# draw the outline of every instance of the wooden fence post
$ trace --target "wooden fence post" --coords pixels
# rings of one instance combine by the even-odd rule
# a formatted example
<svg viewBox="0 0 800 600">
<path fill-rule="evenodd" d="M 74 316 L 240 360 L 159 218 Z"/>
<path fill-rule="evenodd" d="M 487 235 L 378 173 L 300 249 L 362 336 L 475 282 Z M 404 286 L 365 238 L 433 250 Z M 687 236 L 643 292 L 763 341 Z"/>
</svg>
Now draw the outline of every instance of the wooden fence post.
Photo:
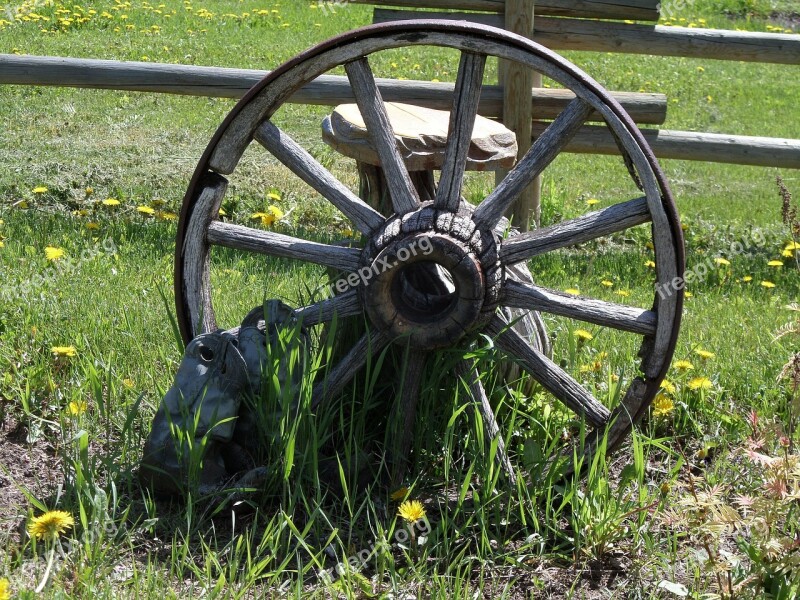
<svg viewBox="0 0 800 600">
<path fill-rule="evenodd" d="M 531 146 L 531 104 L 527 99 L 531 94 L 532 87 L 541 87 L 541 75 L 518 64 L 503 61 L 499 68 L 501 82 L 504 88 L 503 121 L 504 125 L 516 133 L 520 159 Z M 532 220 L 537 227 L 540 221 L 540 198 L 541 182 L 538 176 L 531 185 L 523 191 L 516 203 L 509 211 L 509 217 L 514 216 L 512 223 L 523 231 L 528 231 Z M 505 30 L 533 39 L 534 27 L 534 0 L 505 0 Z M 500 172 L 497 179 L 504 177 L 506 173 Z"/>
</svg>

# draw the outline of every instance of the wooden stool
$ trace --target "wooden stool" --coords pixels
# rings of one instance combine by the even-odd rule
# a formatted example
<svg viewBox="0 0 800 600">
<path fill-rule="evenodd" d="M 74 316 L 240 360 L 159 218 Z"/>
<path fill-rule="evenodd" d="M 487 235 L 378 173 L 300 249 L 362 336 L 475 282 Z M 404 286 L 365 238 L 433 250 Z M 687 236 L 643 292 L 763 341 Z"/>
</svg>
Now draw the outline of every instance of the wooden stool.
<svg viewBox="0 0 800 600">
<path fill-rule="evenodd" d="M 448 136 L 449 112 L 389 101 L 385 106 L 399 149 L 422 201 L 432 200 L 435 194 L 433 170 L 442 168 Z M 340 153 L 357 161 L 362 199 L 388 217 L 393 213 L 379 159 L 371 144 L 368 131 L 356 104 L 344 104 L 335 108 L 334 112 L 322 121 L 322 136 L 324 141 Z M 474 171 L 509 170 L 515 163 L 518 150 L 515 134 L 498 122 L 478 116 L 473 131 L 466 169 Z"/>
</svg>

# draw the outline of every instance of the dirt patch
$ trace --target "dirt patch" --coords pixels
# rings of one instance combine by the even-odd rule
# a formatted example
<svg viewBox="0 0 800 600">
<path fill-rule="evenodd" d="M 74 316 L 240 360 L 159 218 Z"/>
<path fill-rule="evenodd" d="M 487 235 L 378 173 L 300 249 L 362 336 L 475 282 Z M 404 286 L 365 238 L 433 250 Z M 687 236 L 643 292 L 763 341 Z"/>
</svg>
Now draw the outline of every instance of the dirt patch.
<svg viewBox="0 0 800 600">
<path fill-rule="evenodd" d="M 27 430 L 23 424 L 8 416 L 0 426 L 0 536 L 7 534 L 19 525 L 29 503 L 21 489 L 27 490 L 39 499 L 45 498 L 54 492 L 62 477 L 60 461 L 55 455 L 53 448 L 44 439 L 31 443 L 27 442 Z"/>
</svg>

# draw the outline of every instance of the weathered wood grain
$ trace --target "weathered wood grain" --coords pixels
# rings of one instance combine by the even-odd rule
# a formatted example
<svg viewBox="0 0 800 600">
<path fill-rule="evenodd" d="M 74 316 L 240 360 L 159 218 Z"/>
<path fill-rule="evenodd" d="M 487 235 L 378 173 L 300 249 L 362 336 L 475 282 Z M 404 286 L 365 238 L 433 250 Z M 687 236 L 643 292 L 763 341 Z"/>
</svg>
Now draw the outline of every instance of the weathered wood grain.
<svg viewBox="0 0 800 600">
<path fill-rule="evenodd" d="M 289 136 L 269 121 L 265 121 L 257 128 L 254 138 L 293 172 L 335 206 L 363 233 L 368 235 L 383 225 L 384 219 L 382 215 L 353 193 Z"/>
<path fill-rule="evenodd" d="M 641 129 L 642 133 L 657 157 L 661 159 L 673 159 L 799 169 L 800 165 L 800 140 L 790 139 L 667 130 Z M 619 148 L 605 126 L 583 126 L 563 149 L 567 152 L 612 155 L 619 154 Z M 533 123 L 533 137 L 540 136 L 547 126 L 542 123 Z"/>
<path fill-rule="evenodd" d="M 436 208 L 455 211 L 461 201 L 461 190 L 473 133 L 479 102 L 483 76 L 487 56 L 471 53 L 462 53 L 455 86 L 455 93 L 448 131 L 449 140 L 445 151 L 441 175 L 434 202 Z M 528 120 L 530 130 L 530 118 Z"/>
<path fill-rule="evenodd" d="M 400 430 L 394 443 L 394 453 L 392 469 L 392 483 L 396 488 L 401 485 L 410 460 L 414 429 L 424 367 L 429 355 L 415 349 L 408 349 L 405 369 L 401 372 L 402 378 L 398 383 L 401 388 L 398 400 L 395 404 L 395 415 L 394 422 L 400 424 Z"/>
<path fill-rule="evenodd" d="M 485 391 L 476 368 L 470 361 L 464 360 L 456 364 L 456 375 L 467 385 L 473 400 L 481 415 L 487 433 L 491 441 L 497 440 L 497 451 L 495 460 L 506 473 L 511 483 L 515 485 L 517 481 L 516 471 L 507 454 L 504 440 L 499 428 L 495 415 Z"/>
<path fill-rule="evenodd" d="M 585 121 L 592 108 L 580 98 L 576 98 L 568 106 L 562 114 L 548 126 L 544 133 L 538 137 L 528 152 L 516 166 L 476 209 L 473 218 L 478 227 L 493 227 L 525 188 L 550 164 Z"/>
<path fill-rule="evenodd" d="M 204 186 L 200 192 L 192 216 L 187 225 L 187 231 L 183 248 L 175 249 L 180 252 L 183 263 L 183 284 L 193 337 L 203 333 L 215 331 L 217 327 L 211 297 L 209 250 L 206 233 L 214 216 L 218 214 L 219 208 L 226 191 L 228 182 L 225 178 L 209 172 L 203 182 Z"/>
<path fill-rule="evenodd" d="M 650 215 L 646 198 L 640 198 L 588 213 L 579 217 L 505 239 L 499 250 L 500 258 L 506 263 L 518 263 L 544 253 L 597 239 L 649 221 Z"/>
<path fill-rule="evenodd" d="M 314 242 L 282 234 L 252 228 L 240 225 L 213 221 L 208 226 L 207 238 L 209 243 L 241 250 L 285 258 L 295 259 L 349 272 L 354 271 L 358 268 L 361 254 L 360 250 Z"/>
<path fill-rule="evenodd" d="M 516 134 L 519 148 L 518 157 L 524 157 L 533 143 L 528 138 L 531 131 L 531 113 L 526 101 L 528 91 L 535 87 L 541 87 L 542 79 L 540 74 L 520 63 L 509 61 L 499 61 L 499 81 L 504 90 L 502 122 Z M 532 227 L 538 227 L 540 212 L 540 180 L 538 176 L 532 179 L 528 186 L 520 190 L 512 205 L 506 208 L 505 215 L 511 219 L 521 231 L 527 231 Z M 506 0 L 504 19 L 505 30 L 531 40 L 534 32 L 534 3 L 527 0 Z M 505 174 L 500 173 L 496 179 L 499 184 Z"/>
<path fill-rule="evenodd" d="M 394 135 L 396 145 L 407 169 L 411 172 L 412 183 L 418 172 L 442 168 L 449 142 L 449 123 L 454 113 L 402 103 L 384 103 Z M 502 167 L 512 167 L 516 161 L 517 153 L 516 136 L 499 122 L 478 116 L 473 121 L 470 137 L 466 139 L 466 170 L 492 171 Z M 331 114 L 322 120 L 322 137 L 325 142 L 340 153 L 361 163 L 379 166 L 381 162 L 358 108 L 355 104 L 338 105 Z M 419 186 L 415 184 L 419 193 Z"/>
<path fill-rule="evenodd" d="M 387 185 L 394 209 L 399 215 L 415 210 L 420 204 L 419 198 L 408 171 L 397 148 L 390 121 L 367 59 L 363 58 L 346 64 L 345 69 L 353 89 L 360 112 L 372 137 L 374 147 L 381 161 L 381 166 L 385 172 Z"/>
<path fill-rule="evenodd" d="M 642 25 L 580 19 L 568 19 L 545 17 L 537 17 L 534 26 L 534 37 L 536 41 L 554 50 L 572 50 L 640 54 L 769 63 L 795 65 L 800 64 L 800 40 L 797 35 L 651 25 Z M 505 24 L 504 16 L 475 13 L 426 13 L 425 18 L 445 18 L 468 21 L 494 27 L 503 28 Z M 420 18 L 421 13 L 407 10 L 376 9 L 373 20 L 377 23 Z"/>
<path fill-rule="evenodd" d="M 548 15 L 605 19 L 655 21 L 659 19 L 659 0 L 535 0 L 535 15 Z M 470 10 L 503 13 L 505 8 L 505 0 L 351 0 L 356 3 L 386 6 L 401 6 L 409 8 L 433 8 L 459 10 Z"/>
<path fill-rule="evenodd" d="M 494 318 L 484 331 L 494 337 L 498 347 L 520 360 L 522 365 L 541 385 L 580 417 L 586 419 L 588 423 L 595 427 L 606 426 L 611 412 L 596 399 L 570 375 L 548 358 L 530 347 L 516 332 L 511 329 L 499 318 Z"/>
<path fill-rule="evenodd" d="M 359 314 L 363 311 L 363 309 L 356 290 L 352 289 L 344 293 L 294 310 L 294 315 L 303 326 L 308 327 L 322 323 L 327 323 L 336 318 L 340 319 Z"/>
<path fill-rule="evenodd" d="M 0 84 L 35 85 L 164 93 L 206 97 L 239 98 L 271 72 L 267 71 L 170 64 L 0 54 Z M 404 102 L 440 110 L 451 110 L 453 99 L 453 84 L 414 80 L 402 81 L 378 77 L 376 83 L 385 102 Z M 345 76 L 322 75 L 289 96 L 290 103 L 334 106 L 354 101 L 350 83 Z M 665 121 L 667 109 L 666 97 L 661 93 L 611 92 L 636 122 L 646 124 L 660 124 Z M 534 120 L 554 119 L 575 95 L 567 89 L 532 89 L 532 116 Z M 492 119 L 502 116 L 503 91 L 501 86 L 485 85 L 480 93 L 479 114 Z M 600 120 L 598 113 L 591 113 L 589 120 Z"/>
<path fill-rule="evenodd" d="M 502 291 L 501 304 L 506 306 L 529 309 L 567 317 L 586 322 L 643 335 L 655 335 L 658 315 L 652 311 L 578 296 L 574 296 L 534 285 L 527 285 L 511 280 L 506 280 Z"/>
</svg>

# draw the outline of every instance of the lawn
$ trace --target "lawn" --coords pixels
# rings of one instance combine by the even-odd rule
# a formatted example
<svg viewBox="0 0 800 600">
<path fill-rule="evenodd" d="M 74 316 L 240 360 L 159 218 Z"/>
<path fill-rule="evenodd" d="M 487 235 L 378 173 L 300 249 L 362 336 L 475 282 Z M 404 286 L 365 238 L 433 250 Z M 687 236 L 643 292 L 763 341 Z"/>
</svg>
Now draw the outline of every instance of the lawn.
<svg viewBox="0 0 800 600">
<path fill-rule="evenodd" d="M 686 236 L 687 269 L 700 274 L 689 286 L 677 351 L 660 396 L 629 443 L 613 456 L 599 452 L 580 478 L 558 480 L 543 460 L 583 435 L 580 424 L 526 377 L 505 385 L 497 376 L 495 349 L 481 342 L 472 347 L 521 483 L 509 486 L 492 459 L 496 449 L 464 403 L 465 389 L 447 375 L 455 357 L 444 350 L 426 364 L 409 470 L 400 491 L 362 473 L 384 469 L 402 354 L 389 352 L 358 375 L 336 400 L 313 412 L 308 401 L 316 373 L 341 346 L 317 332 L 296 414 L 266 426 L 279 432 L 263 459 L 270 468 L 270 484 L 235 508 L 196 496 L 174 503 L 156 499 L 135 479 L 142 446 L 161 398 L 172 383 L 183 349 L 173 330 L 172 274 L 177 212 L 202 150 L 235 102 L 230 100 L 97 90 L 4 86 L 0 90 L 0 550 L 0 598 L 56 597 L 269 597 L 796 598 L 800 593 L 797 506 L 800 483 L 797 425 L 800 394 L 786 366 L 799 347 L 800 249 L 782 218 L 777 175 L 797 197 L 800 184 L 796 171 L 679 161 L 662 163 L 675 196 Z M 83 4 L 32 0 L 0 6 L 0 52 L 271 69 L 317 42 L 370 21 L 371 8 L 347 3 L 330 12 L 311 0 L 123 1 Z M 669 129 L 800 138 L 800 79 L 794 66 L 571 52 L 566 56 L 609 89 L 666 93 Z M 641 226 L 609 239 L 544 255 L 528 263 L 538 284 L 635 306 L 648 306 L 653 297 L 649 229 Z M 260 227 L 321 241 L 351 237 L 350 225 L 338 211 L 262 152 L 247 152 L 223 206 L 230 222 L 254 225 L 253 213 L 277 211 L 281 218 Z M 225 250 L 213 255 L 212 284 L 220 324 L 234 326 L 267 296 L 299 306 L 327 277 L 322 268 Z M 555 360 L 610 406 L 638 371 L 634 336 L 547 316 Z M 543 226 L 635 197 L 635 191 L 619 158 L 561 155 L 543 174 Z M 799 28 L 790 4 L 757 0 L 700 0 L 675 3 L 671 23 L 762 31 Z M 321 142 L 319 124 L 329 108 L 288 105 L 276 120 L 349 187 L 358 187 L 354 165 Z M 458 66 L 451 51 L 390 51 L 372 61 L 380 76 L 453 82 Z M 74 522 L 56 538 L 36 537 L 37 516 L 57 509 Z M 403 499 L 421 500 L 427 517 L 409 529 L 397 512 Z M 465 196 L 476 203 L 492 190 L 489 175 L 469 176 Z M 268 389 L 272 401 L 281 402 L 281 388 Z"/>
</svg>

